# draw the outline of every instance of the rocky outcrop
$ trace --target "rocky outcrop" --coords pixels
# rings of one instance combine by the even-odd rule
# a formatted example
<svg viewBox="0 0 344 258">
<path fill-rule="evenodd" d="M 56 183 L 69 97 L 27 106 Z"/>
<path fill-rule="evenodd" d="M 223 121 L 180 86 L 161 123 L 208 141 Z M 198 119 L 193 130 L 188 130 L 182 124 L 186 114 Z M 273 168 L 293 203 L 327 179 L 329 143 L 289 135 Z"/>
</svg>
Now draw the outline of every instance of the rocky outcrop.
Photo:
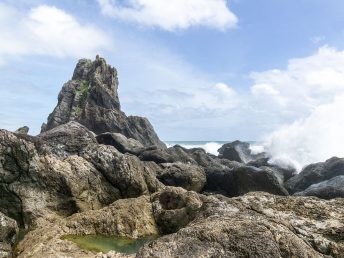
<svg viewBox="0 0 344 258">
<path fill-rule="evenodd" d="M 1 129 L 0 134 L 0 155 L 2 158 L 0 161 L 0 192 L 2 196 L 0 200 L 0 211 L 13 218 L 22 226 L 27 227 L 32 224 L 40 217 L 44 216 L 50 212 L 54 212 L 63 216 L 67 216 L 79 211 L 98 208 L 109 204 L 121 196 L 119 190 L 110 184 L 104 176 L 90 163 L 81 157 L 73 155 L 63 159 L 49 152 L 49 148 L 43 143 L 39 142 L 43 146 L 38 146 L 37 142 L 20 138 L 14 134 Z M 37 147 L 44 150 L 38 150 Z"/>
<path fill-rule="evenodd" d="M 3 258 L 11 258 L 12 256 L 12 248 L 16 241 L 18 236 L 19 230 L 17 224 L 15 220 L 9 218 L 0 212 L 0 257 Z"/>
<path fill-rule="evenodd" d="M 22 134 L 28 134 L 29 130 L 29 127 L 28 126 L 24 126 L 19 128 L 15 131 L 15 133 Z"/>
<path fill-rule="evenodd" d="M 161 184 L 156 177 L 156 170 L 160 168 L 154 163 L 140 161 L 136 156 L 120 154 L 113 146 L 99 145 L 90 131 L 74 122 L 70 122 L 40 135 L 39 137 L 20 136 L 0 129 L 0 192 L 2 197 L 0 201 L 0 211 L 12 218 L 16 219 L 20 226 L 27 227 L 36 223 L 38 218 L 46 216 L 52 212 L 61 216 L 68 216 L 76 212 L 102 208 L 120 198 L 137 197 L 144 194 L 150 194 L 162 188 Z"/>
<path fill-rule="evenodd" d="M 95 61 L 84 59 L 80 60 L 76 66 L 72 79 L 64 84 L 58 98 L 58 103 L 53 112 L 49 115 L 48 120 L 46 125 L 42 126 L 42 132 L 52 129 L 60 125 L 68 123 L 70 121 L 76 121 L 83 125 L 95 133 L 99 134 L 107 132 L 120 133 L 126 136 L 137 140 L 146 146 L 155 145 L 161 148 L 166 148 L 165 144 L 160 141 L 152 126 L 149 121 L 145 118 L 134 116 L 127 117 L 120 109 L 120 104 L 118 96 L 118 81 L 116 69 L 108 65 L 104 59 L 97 56 Z"/>
<path fill-rule="evenodd" d="M 313 164 L 307 166 L 297 175 L 289 179 L 285 184 L 286 187 L 289 192 L 292 193 L 300 192 L 306 189 L 310 186 L 332 178 L 338 176 L 344 175 L 344 159 L 334 157 L 326 161 Z"/>
<path fill-rule="evenodd" d="M 344 198 L 344 176 L 338 176 L 330 179 L 331 180 L 326 180 L 321 182 L 317 184 L 313 184 L 303 191 L 295 193 L 294 195 L 303 196 L 314 196 L 325 199 L 340 198 Z"/>
<path fill-rule="evenodd" d="M 246 142 L 236 141 L 233 142 L 225 144 L 218 150 L 219 154 L 219 157 L 222 158 L 243 163 L 247 163 L 247 162 L 265 157 L 265 154 L 263 153 L 256 154 L 252 152 L 250 148 L 250 144 Z"/>
</svg>

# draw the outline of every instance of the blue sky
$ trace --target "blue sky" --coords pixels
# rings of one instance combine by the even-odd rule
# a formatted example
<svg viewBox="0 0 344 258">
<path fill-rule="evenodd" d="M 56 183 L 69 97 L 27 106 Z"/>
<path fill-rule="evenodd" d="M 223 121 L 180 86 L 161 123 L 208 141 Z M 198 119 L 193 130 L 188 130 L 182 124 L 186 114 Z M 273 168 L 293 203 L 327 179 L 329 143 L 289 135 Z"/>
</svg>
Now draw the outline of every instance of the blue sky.
<svg viewBox="0 0 344 258">
<path fill-rule="evenodd" d="M 64 82 L 70 79 L 77 60 L 82 57 L 93 58 L 98 53 L 117 69 L 119 74 L 119 93 L 123 111 L 130 115 L 140 115 L 148 117 L 163 140 L 259 140 L 285 125 L 308 119 L 320 107 L 337 103 L 334 98 L 343 93 L 344 80 L 344 0 L 231 0 L 176 0 L 167 2 L 162 0 L 78 0 L 74 1 L 64 0 L 52 1 L 35 0 L 1 1 L 0 3 L 0 29 L 2 33 L 0 40 L 0 128 L 14 130 L 23 125 L 29 125 L 32 134 L 38 134 L 41 125 L 56 105 L 58 93 Z"/>
</svg>

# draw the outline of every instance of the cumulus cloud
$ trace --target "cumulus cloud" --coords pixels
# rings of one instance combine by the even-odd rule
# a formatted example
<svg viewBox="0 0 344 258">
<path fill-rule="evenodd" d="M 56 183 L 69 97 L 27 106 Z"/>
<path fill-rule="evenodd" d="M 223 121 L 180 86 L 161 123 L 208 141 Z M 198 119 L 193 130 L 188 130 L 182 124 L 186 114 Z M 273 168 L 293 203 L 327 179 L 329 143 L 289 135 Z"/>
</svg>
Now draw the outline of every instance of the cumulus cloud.
<svg viewBox="0 0 344 258">
<path fill-rule="evenodd" d="M 12 56 L 33 55 L 41 55 L 59 57 L 72 57 L 93 56 L 98 50 L 110 47 L 110 39 L 99 29 L 93 25 L 80 23 L 71 15 L 60 9 L 53 6 L 41 5 L 24 12 L 6 4 L 0 4 L 0 29 L 1 33 L 0 42 L 0 63 L 6 62 L 6 59 Z"/>
<path fill-rule="evenodd" d="M 130 0 L 125 2 L 117 0 L 97 0 L 101 8 L 103 14 L 118 19 L 136 23 L 140 25 L 157 27 L 169 31 L 173 31 L 179 29 L 186 29 L 192 26 L 204 26 L 223 30 L 234 27 L 237 24 L 238 20 L 234 13 L 229 8 L 227 5 L 226 0 L 175 0 L 171 1 L 161 0 Z"/>
</svg>

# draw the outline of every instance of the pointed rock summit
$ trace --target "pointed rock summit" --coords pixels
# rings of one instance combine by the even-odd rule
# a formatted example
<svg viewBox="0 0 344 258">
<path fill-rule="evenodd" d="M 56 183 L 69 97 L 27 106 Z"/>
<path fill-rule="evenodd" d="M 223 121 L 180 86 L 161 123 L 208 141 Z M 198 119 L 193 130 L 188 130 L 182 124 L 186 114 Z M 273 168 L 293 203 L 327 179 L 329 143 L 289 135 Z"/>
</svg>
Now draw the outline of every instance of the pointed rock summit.
<svg viewBox="0 0 344 258">
<path fill-rule="evenodd" d="M 46 131 L 71 121 L 76 121 L 83 125 L 95 133 L 99 134 L 107 132 L 120 133 L 129 138 L 136 139 L 145 146 L 155 145 L 161 148 L 166 148 L 165 144 L 159 139 L 148 119 L 136 116 L 127 116 L 120 109 L 120 103 L 118 95 L 118 83 L 117 70 L 106 63 L 105 59 L 97 55 L 96 60 L 92 61 L 87 59 L 82 59 L 78 62 L 74 71 L 72 79 L 63 85 L 58 97 L 58 103 L 53 112 L 49 115 L 47 123 L 42 125 L 42 132 Z"/>
</svg>

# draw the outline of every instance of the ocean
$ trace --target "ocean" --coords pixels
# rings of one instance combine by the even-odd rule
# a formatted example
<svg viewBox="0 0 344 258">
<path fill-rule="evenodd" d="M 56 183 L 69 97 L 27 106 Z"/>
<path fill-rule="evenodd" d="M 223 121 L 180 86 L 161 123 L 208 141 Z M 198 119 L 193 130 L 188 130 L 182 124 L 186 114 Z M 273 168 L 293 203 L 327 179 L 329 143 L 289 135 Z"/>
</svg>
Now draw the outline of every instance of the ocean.
<svg viewBox="0 0 344 258">
<path fill-rule="evenodd" d="M 190 149 L 191 148 L 202 148 L 207 152 L 216 155 L 218 155 L 218 151 L 217 151 L 223 144 L 231 142 L 232 141 L 165 141 L 166 145 L 169 147 L 171 147 L 178 144 L 179 145 L 186 148 Z"/>
<path fill-rule="evenodd" d="M 166 145 L 169 147 L 171 147 L 178 144 L 179 145 L 186 148 L 202 148 L 207 152 L 216 155 L 218 155 L 218 149 L 224 144 L 232 142 L 233 141 L 165 141 Z M 251 150 L 254 152 L 262 152 L 264 147 L 260 145 L 259 142 L 255 141 L 248 141 L 251 145 Z"/>
</svg>

